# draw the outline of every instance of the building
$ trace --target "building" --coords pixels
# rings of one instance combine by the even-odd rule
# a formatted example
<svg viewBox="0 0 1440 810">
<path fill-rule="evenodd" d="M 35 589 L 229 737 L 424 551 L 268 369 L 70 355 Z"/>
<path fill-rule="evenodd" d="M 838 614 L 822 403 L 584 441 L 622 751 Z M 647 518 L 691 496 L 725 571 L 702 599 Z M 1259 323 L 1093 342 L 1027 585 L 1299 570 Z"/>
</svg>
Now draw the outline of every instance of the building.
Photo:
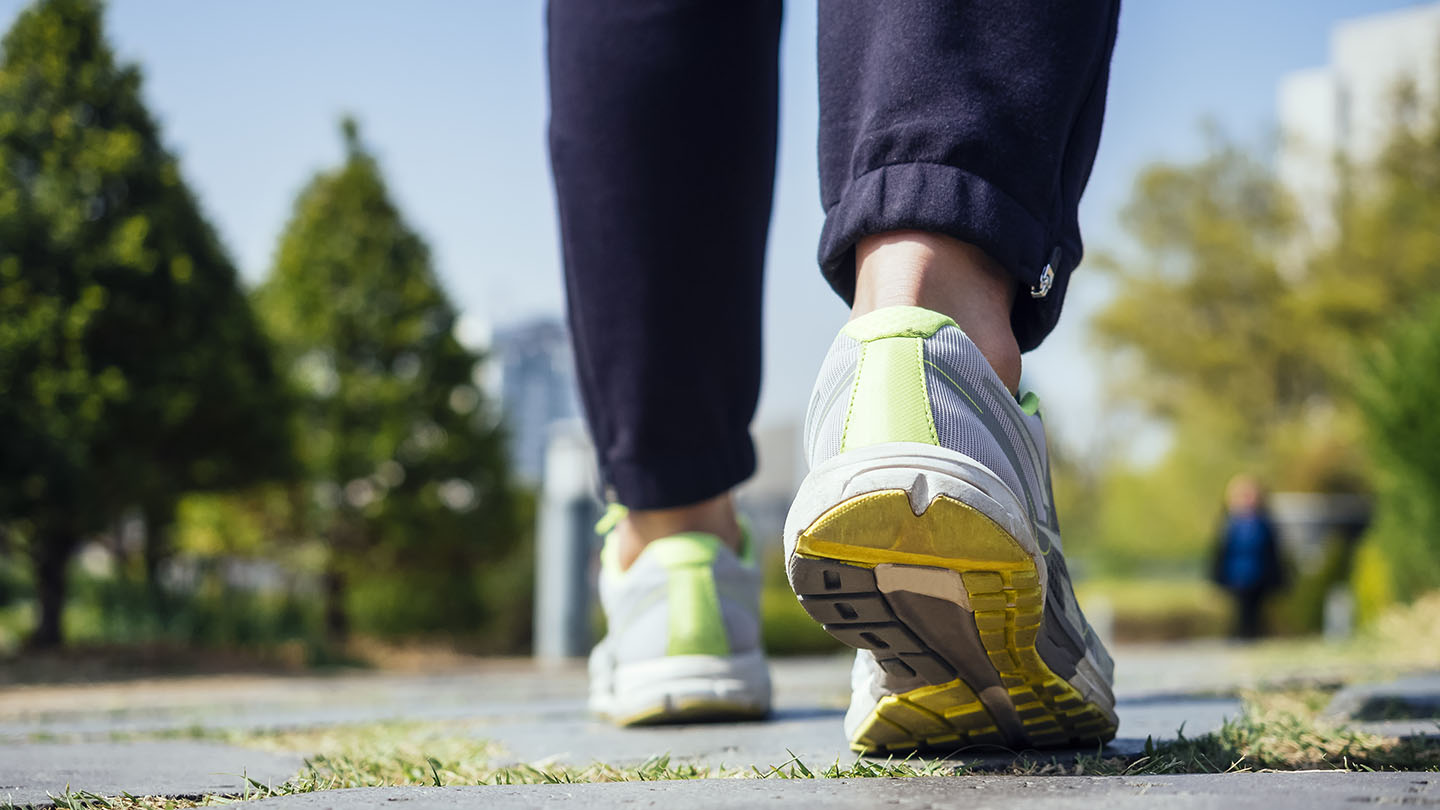
<svg viewBox="0 0 1440 810">
<path fill-rule="evenodd" d="M 544 317 L 496 329 L 489 350 L 490 378 L 486 389 L 500 404 L 509 440 L 510 457 L 516 476 L 527 485 L 538 485 L 543 477 L 546 448 L 553 425 L 577 417 L 580 412 L 573 359 L 567 329 L 560 318 Z"/>
<path fill-rule="evenodd" d="M 1440 102 L 1440 1 L 1344 21 L 1332 27 L 1328 64 L 1287 74 L 1278 87 L 1277 108 L 1281 138 L 1277 166 L 1280 181 L 1293 193 L 1314 242 L 1296 247 L 1303 253 L 1328 240 L 1335 232 L 1333 208 L 1339 188 L 1338 160 L 1362 167 L 1379 156 L 1397 119 L 1397 94 L 1402 85 L 1413 87 L 1421 112 L 1433 111 Z"/>
</svg>

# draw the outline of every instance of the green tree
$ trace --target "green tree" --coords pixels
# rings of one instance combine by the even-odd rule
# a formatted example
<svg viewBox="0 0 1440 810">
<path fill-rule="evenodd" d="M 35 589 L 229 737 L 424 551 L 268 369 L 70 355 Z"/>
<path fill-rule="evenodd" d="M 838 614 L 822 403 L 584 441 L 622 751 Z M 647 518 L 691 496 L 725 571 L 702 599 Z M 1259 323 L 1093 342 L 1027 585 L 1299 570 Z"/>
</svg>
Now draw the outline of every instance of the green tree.
<svg viewBox="0 0 1440 810">
<path fill-rule="evenodd" d="M 1101 265 L 1118 280 L 1118 293 L 1093 323 L 1101 345 L 1127 357 L 1117 388 L 1152 415 L 1171 422 L 1198 422 L 1212 437 L 1259 449 L 1279 424 L 1291 420 L 1324 389 L 1323 366 L 1319 366 L 1294 293 L 1299 286 L 1281 271 L 1277 258 L 1298 227 L 1287 200 L 1269 168 L 1236 145 L 1215 137 L 1205 158 L 1190 165 L 1155 164 L 1141 171 L 1121 220 L 1140 252 L 1128 261 L 1109 260 Z"/>
<path fill-rule="evenodd" d="M 398 625 L 473 630 L 484 618 L 485 601 L 476 584 L 482 567 L 500 560 L 521 535 L 518 504 L 505 461 L 502 438 L 474 378 L 479 358 L 459 344 L 453 334 L 456 314 L 433 273 L 428 248 L 404 221 L 390 197 L 375 159 L 363 148 L 353 120 L 342 124 L 347 155 L 340 168 L 317 175 L 300 194 L 278 247 L 273 271 L 257 293 L 258 308 L 288 370 L 299 405 L 299 455 L 315 495 L 310 524 L 326 545 L 327 632 L 338 641 L 350 630 L 354 585 L 365 585 L 372 601 L 386 593 Z"/>
<path fill-rule="evenodd" d="M 1332 335 L 1348 331 L 1376 337 L 1361 344 L 1364 361 L 1353 385 L 1363 418 L 1376 481 L 1377 506 L 1374 527 L 1366 537 L 1355 579 L 1363 615 L 1373 617 L 1386 599 L 1408 600 L 1440 585 L 1440 407 L 1440 228 L 1440 104 L 1421 105 L 1413 87 L 1401 86 L 1395 96 L 1394 124 L 1388 145 L 1374 165 L 1351 168 L 1337 218 L 1341 235 L 1332 249 L 1317 259 L 1316 270 L 1332 293 Z"/>
<path fill-rule="evenodd" d="M 283 470 L 288 444 L 278 377 L 232 266 L 192 197 L 141 98 L 139 70 L 117 63 L 103 35 L 101 7 L 96 0 L 41 0 L 21 13 L 4 40 L 0 76 L 0 389 L 0 519 L 27 540 L 41 606 L 32 643 L 40 647 L 60 642 L 66 563 L 83 538 L 127 509 L 143 508 L 159 537 L 179 493 L 188 489 L 233 486 Z"/>
<path fill-rule="evenodd" d="M 1324 330 L 1315 340 L 1364 345 L 1389 338 L 1391 324 L 1434 313 L 1429 304 L 1440 289 L 1440 153 L 1440 100 L 1423 105 L 1412 86 L 1403 84 L 1395 90 L 1387 144 L 1376 160 L 1359 166 L 1338 160 L 1343 191 L 1336 205 L 1337 235 L 1328 249 L 1316 255 L 1308 266 L 1307 287 Z M 1358 368 L 1352 355 L 1344 369 L 1348 376 Z"/>
<path fill-rule="evenodd" d="M 1099 343 L 1117 356 L 1113 395 L 1169 425 L 1174 439 L 1169 454 L 1150 470 L 1111 466 L 1096 530 L 1116 549 L 1135 552 L 1157 534 L 1197 550 L 1206 540 L 1224 478 L 1243 469 L 1259 472 L 1275 487 L 1327 491 L 1369 491 L 1378 487 L 1380 522 L 1373 540 L 1386 550 L 1363 559 L 1406 559 L 1394 582 L 1367 581 L 1371 591 L 1405 596 L 1440 583 L 1434 543 L 1440 532 L 1433 465 L 1434 389 L 1436 303 L 1440 275 L 1440 107 L 1421 105 L 1412 90 L 1398 91 L 1390 143 L 1376 161 L 1357 165 L 1335 157 L 1340 180 L 1333 232 L 1308 233 L 1266 162 L 1224 139 L 1214 140 L 1207 156 L 1189 165 L 1151 165 L 1139 175 L 1123 221 L 1137 249 L 1132 255 L 1103 262 L 1119 283 L 1118 293 L 1092 324 Z M 1321 245 L 1300 256 L 1295 245 Z"/>
<path fill-rule="evenodd" d="M 1383 348 L 1374 353 L 1359 392 L 1371 446 L 1377 462 L 1379 506 L 1376 529 L 1369 538 L 1384 559 L 1390 594 L 1407 600 L 1440 585 L 1440 407 L 1440 310 L 1440 296 L 1431 295 L 1429 309 L 1392 327 Z"/>
</svg>

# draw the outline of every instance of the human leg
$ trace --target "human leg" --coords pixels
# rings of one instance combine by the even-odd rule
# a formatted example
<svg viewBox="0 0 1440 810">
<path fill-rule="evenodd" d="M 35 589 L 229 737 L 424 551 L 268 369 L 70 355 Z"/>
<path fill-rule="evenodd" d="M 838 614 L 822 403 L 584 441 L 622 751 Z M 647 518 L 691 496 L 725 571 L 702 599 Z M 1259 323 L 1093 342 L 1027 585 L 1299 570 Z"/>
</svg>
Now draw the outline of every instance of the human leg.
<svg viewBox="0 0 1440 810">
<path fill-rule="evenodd" d="M 549 8 L 550 144 L 560 218 L 569 317 L 582 396 L 608 497 L 631 508 L 607 522 L 600 591 L 611 627 L 591 659 L 596 707 L 624 722 L 761 713 L 768 705 L 768 683 L 758 639 L 758 583 L 729 499 L 729 490 L 753 472 L 755 458 L 748 431 L 759 388 L 761 272 L 773 181 L 777 97 L 779 9 L 773 2 L 712 3 L 695 0 L 552 0 Z"/>
<path fill-rule="evenodd" d="M 821 27 L 821 173 L 827 218 L 819 255 L 828 279 L 855 309 L 821 369 L 807 418 L 806 439 L 811 469 L 791 510 L 785 533 L 789 579 L 806 609 L 836 637 L 859 649 L 846 729 L 856 750 L 875 753 L 984 743 L 1045 746 L 1109 739 L 1116 729 L 1109 657 L 1075 604 L 1063 558 L 1037 399 L 1016 399 L 1020 350 L 1034 347 L 1052 327 L 1081 246 L 1073 215 L 1097 142 L 1116 8 L 1112 2 L 1050 4 L 1035 2 L 939 4 L 899 3 L 826 5 Z"/>
<path fill-rule="evenodd" d="M 772 193 L 776 128 L 779 11 L 773 2 L 735 3 L 557 0 L 550 7 L 551 152 L 559 206 L 569 314 L 582 393 L 605 484 L 632 509 L 675 509 L 722 495 L 753 471 L 754 455 L 748 431 L 759 389 L 761 276 Z"/>
<path fill-rule="evenodd" d="M 1235 590 L 1236 616 L 1235 638 L 1250 640 L 1258 638 L 1263 634 L 1263 617 L 1262 610 L 1265 593 L 1263 588 L 1252 586 Z"/>
<path fill-rule="evenodd" d="M 856 304 L 858 251 L 866 238 L 898 231 L 919 231 L 946 236 L 971 246 L 1009 274 L 1019 290 L 1011 316 L 1020 350 L 1036 348 L 1057 321 L 1071 272 L 1080 260 L 1082 248 L 1076 212 L 1098 146 L 1118 11 L 1118 0 L 1050 4 L 1039 0 L 991 0 L 943 3 L 897 0 L 884 3 L 827 3 L 822 6 L 819 37 L 821 197 L 827 213 L 819 251 L 822 270 L 839 295 Z M 949 271 L 946 261 L 927 265 L 938 274 Z M 883 279 L 884 264 L 871 268 Z"/>
</svg>

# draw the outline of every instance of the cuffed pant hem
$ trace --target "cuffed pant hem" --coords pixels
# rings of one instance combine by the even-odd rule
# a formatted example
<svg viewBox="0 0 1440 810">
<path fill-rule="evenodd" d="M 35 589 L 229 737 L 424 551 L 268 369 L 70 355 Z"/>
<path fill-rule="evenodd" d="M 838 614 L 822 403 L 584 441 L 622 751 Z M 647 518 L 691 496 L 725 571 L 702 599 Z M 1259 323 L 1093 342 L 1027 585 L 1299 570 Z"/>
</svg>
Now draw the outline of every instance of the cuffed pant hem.
<svg viewBox="0 0 1440 810">
<path fill-rule="evenodd" d="M 901 230 L 918 230 L 943 234 L 978 246 L 1009 271 L 1021 286 L 1010 318 L 1022 352 L 1037 347 L 1057 322 L 1071 271 L 1078 262 L 1082 247 L 1076 241 L 1053 236 L 1050 227 L 994 184 L 961 168 L 937 163 L 916 162 L 886 165 L 852 180 L 839 201 L 828 210 L 820 241 L 819 260 L 826 279 L 847 304 L 853 304 L 855 291 L 855 245 L 865 236 Z M 1047 296 L 1033 299 L 1028 290 L 1039 285 L 1045 265 L 1050 264 L 1055 279 Z"/>
<path fill-rule="evenodd" d="M 606 496 L 632 509 L 659 509 L 686 506 L 726 493 L 753 475 L 756 467 L 756 455 L 751 437 L 745 432 L 714 448 L 699 448 L 682 454 L 659 457 L 602 460 L 601 476 L 607 490 Z"/>
</svg>

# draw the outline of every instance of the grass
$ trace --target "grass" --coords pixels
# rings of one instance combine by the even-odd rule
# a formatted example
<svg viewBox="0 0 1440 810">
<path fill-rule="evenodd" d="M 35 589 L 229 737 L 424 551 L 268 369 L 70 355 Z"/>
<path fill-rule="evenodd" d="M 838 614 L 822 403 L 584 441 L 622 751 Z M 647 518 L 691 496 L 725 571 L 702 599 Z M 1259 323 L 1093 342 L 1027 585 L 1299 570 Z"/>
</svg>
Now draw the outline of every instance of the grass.
<svg viewBox="0 0 1440 810">
<path fill-rule="evenodd" d="M 770 766 L 712 766 L 674 761 L 662 754 L 637 765 L 620 766 L 599 762 L 578 766 L 557 763 L 495 764 L 503 751 L 494 743 L 457 733 L 454 723 L 388 723 L 299 731 L 223 734 L 220 739 L 263 749 L 312 752 L 300 774 L 277 786 L 252 781 L 241 795 L 180 798 L 122 796 L 109 798 L 78 790 L 54 797 L 55 806 L 74 810 L 188 808 L 335 789 L 360 787 L 553 784 L 729 778 L 795 779 L 954 776 L 977 773 L 1025 776 L 1135 776 L 1189 773 L 1224 773 L 1278 770 L 1440 770 L 1440 739 L 1386 737 L 1353 730 L 1327 720 L 1321 713 L 1331 694 L 1324 688 L 1313 687 L 1273 692 L 1251 692 L 1243 695 L 1244 713 L 1213 733 L 1159 742 L 1148 741 L 1142 753 L 1132 756 L 1108 756 L 1104 753 L 1022 754 L 1012 759 L 966 759 L 963 754 L 943 759 L 838 760 L 824 766 L 805 763 L 798 757 Z"/>
<path fill-rule="evenodd" d="M 1238 718 L 1227 719 L 1219 730 L 1191 738 L 1181 732 L 1175 740 L 1156 743 L 1148 740 L 1143 754 L 1133 757 L 1082 756 L 1070 761 L 1055 758 L 1021 758 L 1009 768 L 1011 773 L 1035 775 L 1056 774 L 1083 775 L 1143 775 L 1314 770 L 1368 771 L 1440 771 L 1440 738 L 1395 738 L 1358 731 L 1326 719 L 1321 712 L 1331 696 L 1327 690 L 1312 688 L 1273 693 L 1248 692 L 1244 697 L 1244 713 Z"/>
</svg>

